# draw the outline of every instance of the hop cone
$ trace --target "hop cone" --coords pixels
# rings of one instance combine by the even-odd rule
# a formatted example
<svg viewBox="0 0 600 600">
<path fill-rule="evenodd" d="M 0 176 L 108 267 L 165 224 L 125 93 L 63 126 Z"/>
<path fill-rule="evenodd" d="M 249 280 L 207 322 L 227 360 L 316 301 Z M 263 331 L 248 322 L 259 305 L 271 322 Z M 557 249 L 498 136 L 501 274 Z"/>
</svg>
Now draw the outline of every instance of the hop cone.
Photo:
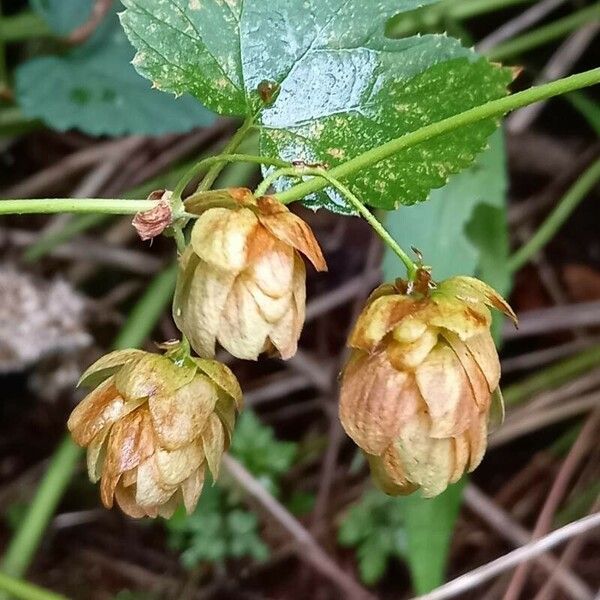
<svg viewBox="0 0 600 600">
<path fill-rule="evenodd" d="M 95 389 L 75 408 L 67 423 L 76 444 L 87 448 L 88 477 L 94 482 L 100 481 L 101 501 L 109 509 L 115 500 L 124 512 L 133 517 L 170 517 L 179 503 L 183 502 L 188 513 L 194 510 L 202 489 L 206 467 L 217 477 L 221 455 L 229 444 L 237 412 L 241 407 L 242 397 L 238 382 L 227 367 L 215 361 L 189 358 L 184 365 L 177 364 L 168 357 L 136 350 L 123 350 L 108 354 L 91 366 L 79 382 Z"/>
<path fill-rule="evenodd" d="M 254 198 L 248 189 L 233 189 L 200 194 L 186 201 L 186 210 L 200 214 L 193 228 L 190 245 L 182 255 L 174 306 L 174 319 L 197 353 L 203 356 L 214 356 L 217 341 L 233 355 L 243 359 L 256 359 L 261 352 L 272 352 L 286 359 L 295 354 L 305 315 L 305 267 L 299 252 L 307 256 L 318 270 L 327 270 L 324 258 L 309 226 L 280 203 L 270 197 Z"/>
<path fill-rule="evenodd" d="M 437 496 L 451 483 L 458 481 L 465 471 L 473 471 L 481 461 L 486 450 L 488 425 L 491 409 L 503 411 L 499 388 L 500 366 L 496 349 L 490 333 L 491 319 L 490 307 L 496 308 L 516 321 L 513 311 L 497 292 L 479 280 L 468 277 L 453 277 L 433 287 L 426 271 L 420 270 L 414 287 L 399 279 L 394 285 L 383 285 L 372 294 L 349 339 L 352 353 L 341 379 L 340 418 L 347 433 L 367 455 L 375 482 L 388 494 L 408 494 L 420 488 L 425 497 Z"/>
</svg>

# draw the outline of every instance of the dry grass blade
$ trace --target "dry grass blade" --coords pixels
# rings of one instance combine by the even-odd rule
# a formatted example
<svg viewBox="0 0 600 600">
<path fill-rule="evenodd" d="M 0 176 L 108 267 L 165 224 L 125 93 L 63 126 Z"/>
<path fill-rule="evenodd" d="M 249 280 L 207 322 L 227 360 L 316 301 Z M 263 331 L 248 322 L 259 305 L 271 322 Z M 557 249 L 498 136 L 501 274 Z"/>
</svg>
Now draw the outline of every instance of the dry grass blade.
<svg viewBox="0 0 600 600">
<path fill-rule="evenodd" d="M 464 494 L 464 500 L 468 507 L 495 530 L 498 534 L 516 546 L 526 544 L 531 538 L 530 532 L 517 523 L 512 517 L 490 498 L 483 493 L 473 484 L 469 484 L 466 488 Z M 557 559 L 548 554 L 540 557 L 538 562 L 548 573 L 556 578 L 556 583 L 572 598 L 578 600 L 592 600 L 593 592 L 581 579 L 561 565 Z"/>
<path fill-rule="evenodd" d="M 564 496 L 568 485 L 577 469 L 593 442 L 600 422 L 600 410 L 596 410 L 589 418 L 563 463 L 548 495 L 531 537 L 537 538 L 549 531 L 552 525 L 552 520 L 560 503 Z M 504 598 L 506 600 L 518 600 L 527 578 L 528 572 L 528 564 L 522 564 L 515 573 Z"/>
<path fill-rule="evenodd" d="M 543 0 L 504 24 L 477 44 L 477 51 L 482 53 L 490 50 L 501 43 L 517 35 L 543 19 L 551 12 L 566 2 L 563 0 Z"/>
<path fill-rule="evenodd" d="M 564 541 L 592 530 L 600 526 L 600 512 L 580 519 L 561 528 L 544 537 L 529 543 L 489 563 L 471 571 L 427 594 L 418 597 L 413 600 L 444 600 L 458 597 L 462 594 L 477 587 L 496 576 L 522 563 L 530 560 L 546 552 Z"/>
</svg>

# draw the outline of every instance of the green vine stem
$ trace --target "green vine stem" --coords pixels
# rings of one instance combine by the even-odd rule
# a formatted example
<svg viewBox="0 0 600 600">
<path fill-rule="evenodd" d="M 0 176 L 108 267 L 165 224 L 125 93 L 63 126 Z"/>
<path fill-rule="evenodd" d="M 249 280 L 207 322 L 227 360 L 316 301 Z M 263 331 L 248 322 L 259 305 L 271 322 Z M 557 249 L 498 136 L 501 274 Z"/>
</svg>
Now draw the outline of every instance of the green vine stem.
<svg viewBox="0 0 600 600">
<path fill-rule="evenodd" d="M 329 170 L 329 175 L 338 180 L 346 179 L 359 171 L 370 167 L 407 148 L 412 147 L 460 128 L 490 118 L 496 118 L 521 107 L 579 89 L 600 83 L 600 67 L 532 88 L 500 99 L 494 100 L 432 124 L 383 144 Z M 328 182 L 318 177 L 309 181 L 301 183 L 277 195 L 278 199 L 285 204 L 299 200 L 326 187 Z"/>
<path fill-rule="evenodd" d="M 501 61 L 514 56 L 518 55 L 562 37 L 572 31 L 589 22 L 597 21 L 600 17 L 600 1 L 593 5 L 575 12 L 568 16 L 528 32 L 522 35 L 497 46 L 489 51 L 486 55 L 490 60 Z"/>
<path fill-rule="evenodd" d="M 73 199 L 69 198 L 59 199 L 47 198 L 49 199 L 34 199 L 0 200 L 0 215 L 10 214 L 61 213 L 90 213 L 124 215 L 130 215 L 149 210 L 155 207 L 157 202 L 153 200 L 103 199 L 88 198 L 84 199 Z"/>
<path fill-rule="evenodd" d="M 233 154 L 243 141 L 246 136 L 254 127 L 254 121 L 252 117 L 248 116 L 242 125 L 233 136 L 223 150 L 222 154 L 227 155 Z M 197 189 L 198 192 L 210 190 L 212 186 L 225 166 L 225 163 L 217 163 L 210 168 Z"/>
<path fill-rule="evenodd" d="M 110 219 L 111 215 L 105 215 L 93 213 L 80 215 L 67 223 L 64 227 L 57 231 L 53 231 L 39 238 L 24 252 L 23 257 L 26 262 L 35 262 L 61 244 L 90 229 L 101 225 Z M 168 170 L 124 193 L 124 198 L 131 199 L 143 197 L 158 189 L 171 189 L 190 168 L 196 162 L 188 160 L 182 164 Z"/>
<path fill-rule="evenodd" d="M 407 254 L 387 231 L 384 227 L 350 189 L 341 182 L 333 177 L 330 172 L 317 168 L 308 168 L 303 167 L 299 168 L 281 169 L 269 175 L 257 189 L 257 195 L 261 195 L 263 189 L 266 191 L 271 184 L 277 177 L 290 176 L 297 177 L 310 176 L 324 179 L 329 184 L 342 194 L 355 209 L 369 224 L 375 231 L 386 245 L 397 255 L 404 264 L 407 270 L 407 275 L 409 282 L 414 280 L 418 269 L 417 265 L 413 262 Z"/>
<path fill-rule="evenodd" d="M 399 152 L 468 125 L 492 118 L 499 117 L 515 109 L 582 88 L 600 83 L 600 67 L 545 84 L 480 105 L 402 136 L 370 150 L 328 171 L 330 176 L 339 181 L 351 176 L 362 169 L 366 169 Z M 0 200 L 0 215 L 9 214 L 73 212 L 95 212 L 115 214 L 132 214 L 141 210 L 148 210 L 154 207 L 154 200 L 114 200 L 96 199 L 78 200 L 63 198 L 59 199 L 29 200 Z M 328 181 L 320 177 L 315 177 L 277 195 L 278 200 L 286 204 L 299 200 L 328 186 Z M 219 169 L 213 172 L 210 178 L 217 177 L 226 162 L 213 165 Z M 243 137 L 236 134 L 233 139 L 238 145 Z M 263 164 L 276 163 L 265 158 L 261 158 Z M 199 189 L 203 189 L 207 181 L 206 177 Z M 250 129 L 245 128 L 244 136 Z"/>
<path fill-rule="evenodd" d="M 220 155 L 208 157 L 192 165 L 179 181 L 174 189 L 173 194 L 174 198 L 181 198 L 187 186 L 194 177 L 209 167 L 214 166 L 219 166 L 219 172 L 216 174 L 215 181 L 225 164 L 230 163 L 242 162 L 263 165 L 268 165 L 278 167 L 289 167 L 290 163 L 276 158 L 245 154 L 220 154 Z"/>
<path fill-rule="evenodd" d="M 66 437 L 55 452 L 48 468 L 24 517 L 9 544 L 0 567 L 4 573 L 13 577 L 22 577 L 28 568 L 51 518 L 76 468 L 82 451 L 71 441 L 70 437 Z M 113 343 L 115 349 L 137 347 L 146 339 L 172 298 L 177 270 L 175 265 L 159 274 L 152 282 L 143 296 L 133 309 L 125 325 Z"/>
<path fill-rule="evenodd" d="M 64 596 L 60 595 L 18 579 L 12 578 L 7 575 L 0 573 L 0 591 L 8 593 L 11 597 L 23 600 L 69 600 Z"/>
<path fill-rule="evenodd" d="M 339 181 L 349 177 L 361 170 L 369 168 L 381 161 L 407 148 L 412 147 L 460 128 L 487 119 L 499 117 L 515 109 L 579 89 L 600 83 L 600 67 L 528 89 L 478 106 L 387 142 L 331 169 L 328 173 L 332 178 Z M 148 210 L 154 207 L 154 201 L 145 200 L 65 199 L 45 199 L 41 200 L 0 200 L 0 215 L 8 214 L 74 212 L 95 212 L 115 214 L 132 214 L 141 210 Z M 303 182 L 277 195 L 278 200 L 286 204 L 303 198 L 328 186 L 328 181 L 321 177 L 316 177 L 309 181 Z M 218 168 L 218 173 L 213 171 L 211 178 L 218 176 L 225 163 L 213 165 Z M 261 158 L 263 164 L 276 163 L 269 159 Z M 242 140 L 235 134 L 237 144 Z M 199 189 L 206 185 L 206 177 Z M 280 160 L 275 166 L 282 166 Z"/>
<path fill-rule="evenodd" d="M 527 243 L 511 256 L 508 263 L 508 267 L 511 272 L 517 271 L 541 250 L 553 237 L 579 204 L 600 180 L 600 159 L 597 159 L 577 180 Z"/>
</svg>

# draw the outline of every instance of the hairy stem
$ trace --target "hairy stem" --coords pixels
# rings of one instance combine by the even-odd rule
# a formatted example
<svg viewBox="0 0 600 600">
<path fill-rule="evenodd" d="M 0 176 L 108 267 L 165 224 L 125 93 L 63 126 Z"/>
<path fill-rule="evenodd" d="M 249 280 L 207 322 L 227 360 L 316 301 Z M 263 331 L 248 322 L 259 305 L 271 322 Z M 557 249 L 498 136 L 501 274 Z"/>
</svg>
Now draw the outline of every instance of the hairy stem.
<svg viewBox="0 0 600 600">
<path fill-rule="evenodd" d="M 48 468 L 24 517 L 9 544 L 1 564 L 2 572 L 14 577 L 20 577 L 26 572 L 37 549 L 50 520 L 77 466 L 82 450 L 73 444 L 70 437 L 66 437 L 55 452 Z M 176 268 L 172 267 L 164 271 L 154 279 L 143 296 L 132 310 L 126 323 L 115 340 L 112 347 L 119 349 L 139 346 L 150 333 L 172 297 L 175 282 Z"/>
<path fill-rule="evenodd" d="M 568 191 L 556 207 L 525 245 L 509 258 L 508 269 L 513 272 L 517 271 L 539 252 L 553 237 L 579 204 L 600 180 L 600 158 L 585 171 Z"/>
<path fill-rule="evenodd" d="M 562 37 L 586 23 L 591 22 L 600 18 L 600 1 L 595 4 L 578 11 L 568 16 L 533 30 L 497 46 L 487 53 L 487 57 L 491 60 L 500 61 L 518 55 Z"/>
<path fill-rule="evenodd" d="M 600 67 L 588 71 L 523 91 L 476 107 L 392 140 L 331 169 L 328 173 L 337 180 L 344 180 L 361 170 L 366 169 L 404 150 L 468 125 L 487 119 L 499 117 L 511 111 L 524 106 L 578 89 L 600 83 Z M 328 186 L 328 182 L 321 178 L 317 178 L 301 183 L 277 195 L 280 202 L 287 203 L 299 200 Z"/>
</svg>

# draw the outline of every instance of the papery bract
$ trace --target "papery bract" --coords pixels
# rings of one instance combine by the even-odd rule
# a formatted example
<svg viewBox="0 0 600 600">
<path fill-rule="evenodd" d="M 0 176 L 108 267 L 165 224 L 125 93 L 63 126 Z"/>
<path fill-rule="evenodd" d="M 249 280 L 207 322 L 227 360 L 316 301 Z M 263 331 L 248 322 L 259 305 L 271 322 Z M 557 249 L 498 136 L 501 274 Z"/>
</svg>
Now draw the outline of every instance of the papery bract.
<svg viewBox="0 0 600 600">
<path fill-rule="evenodd" d="M 261 352 L 273 352 L 286 360 L 295 354 L 305 315 L 305 266 L 299 254 L 304 253 L 318 270 L 326 270 L 325 260 L 310 228 L 305 222 L 271 197 L 256 198 L 245 188 L 203 193 L 186 201 L 186 211 L 200 214 L 192 230 L 191 243 L 180 258 L 180 268 L 174 306 L 174 319 L 197 353 L 203 356 L 214 357 L 217 341 L 233 355 L 242 359 L 256 359 Z"/>
<path fill-rule="evenodd" d="M 349 339 L 352 354 L 341 378 L 340 418 L 347 433 L 367 455 L 375 482 L 388 494 L 406 494 L 420 488 L 426 498 L 438 495 L 451 483 L 458 481 L 464 472 L 474 470 L 482 460 L 487 444 L 488 421 L 493 403 L 503 403 L 499 389 L 500 367 L 498 356 L 490 331 L 491 321 L 490 307 L 496 308 L 517 321 L 513 311 L 500 295 L 481 281 L 470 277 L 454 277 L 432 287 L 427 271 L 420 270 L 415 285 L 399 280 L 393 285 L 383 285 L 372 294 Z"/>
<path fill-rule="evenodd" d="M 229 369 L 216 361 L 190 358 L 181 366 L 168 357 L 136 350 L 121 350 L 106 355 L 91 366 L 79 382 L 96 388 L 73 410 L 67 425 L 76 443 L 87 448 L 88 477 L 94 482 L 100 481 L 101 499 L 106 508 L 112 507 L 115 500 L 124 512 L 133 517 L 156 516 L 170 517 L 179 503 L 183 502 L 188 513 L 194 510 L 202 489 L 207 466 L 215 478 L 218 474 L 220 458 L 229 445 L 236 416 L 242 405 L 242 395 L 237 381 Z"/>
</svg>

